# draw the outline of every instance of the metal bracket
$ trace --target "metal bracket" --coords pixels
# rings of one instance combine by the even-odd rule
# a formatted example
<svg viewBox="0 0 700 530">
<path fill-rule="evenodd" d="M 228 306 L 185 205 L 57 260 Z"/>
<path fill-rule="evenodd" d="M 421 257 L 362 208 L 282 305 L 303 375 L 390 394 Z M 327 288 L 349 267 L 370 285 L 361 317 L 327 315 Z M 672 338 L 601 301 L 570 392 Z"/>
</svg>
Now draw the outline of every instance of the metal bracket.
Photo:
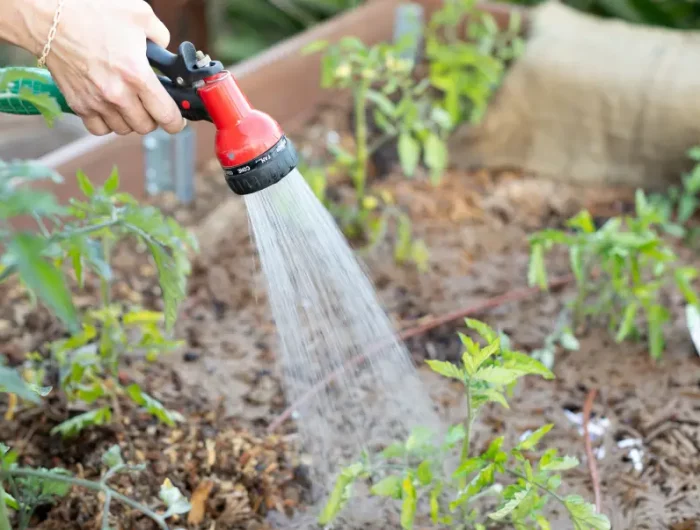
<svg viewBox="0 0 700 530">
<path fill-rule="evenodd" d="M 405 38 L 410 38 L 410 46 L 401 54 L 401 58 L 419 62 L 423 41 L 424 19 L 425 10 L 422 5 L 415 3 L 407 3 L 399 5 L 396 9 L 396 15 L 393 34 L 393 42 L 396 43 Z"/>
<path fill-rule="evenodd" d="M 154 195 L 165 192 L 174 192 L 181 203 L 188 204 L 192 202 L 195 196 L 194 183 L 196 165 L 195 160 L 196 142 L 195 131 L 189 124 L 179 134 L 171 135 L 160 128 L 144 136 L 142 142 L 144 152 L 146 192 L 150 195 Z"/>
</svg>

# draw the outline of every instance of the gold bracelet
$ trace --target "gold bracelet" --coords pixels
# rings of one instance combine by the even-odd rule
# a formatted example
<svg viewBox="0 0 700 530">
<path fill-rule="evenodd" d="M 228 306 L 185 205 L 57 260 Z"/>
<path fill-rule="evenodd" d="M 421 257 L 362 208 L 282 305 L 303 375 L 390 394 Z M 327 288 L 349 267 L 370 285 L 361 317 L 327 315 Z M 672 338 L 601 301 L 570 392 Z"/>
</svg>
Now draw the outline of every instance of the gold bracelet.
<svg viewBox="0 0 700 530">
<path fill-rule="evenodd" d="M 47 41 L 45 45 L 41 56 L 38 60 L 38 66 L 42 68 L 45 66 L 47 58 L 50 52 L 52 42 L 55 37 L 63 6 L 65 0 L 58 0 L 58 5 L 56 10 L 54 14 L 52 25 L 48 35 Z"/>
</svg>

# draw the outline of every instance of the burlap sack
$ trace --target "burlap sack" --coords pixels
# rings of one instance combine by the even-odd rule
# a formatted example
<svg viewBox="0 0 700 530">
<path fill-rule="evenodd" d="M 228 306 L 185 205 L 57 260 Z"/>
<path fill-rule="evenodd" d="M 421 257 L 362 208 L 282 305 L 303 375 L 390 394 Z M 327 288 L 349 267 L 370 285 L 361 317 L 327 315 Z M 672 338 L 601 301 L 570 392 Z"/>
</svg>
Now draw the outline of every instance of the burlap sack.
<svg viewBox="0 0 700 530">
<path fill-rule="evenodd" d="M 456 132 L 452 141 L 453 162 L 462 169 L 478 166 L 495 167 L 518 167 L 548 179 L 581 184 L 591 183 L 654 188 L 661 188 L 677 180 L 682 172 L 691 166 L 686 155 L 688 148 L 700 143 L 700 32 L 684 32 L 638 26 L 589 16 L 553 1 L 534 9 L 524 54 L 511 68 L 502 86 L 495 95 L 484 122 L 478 127 L 464 127 Z"/>
</svg>

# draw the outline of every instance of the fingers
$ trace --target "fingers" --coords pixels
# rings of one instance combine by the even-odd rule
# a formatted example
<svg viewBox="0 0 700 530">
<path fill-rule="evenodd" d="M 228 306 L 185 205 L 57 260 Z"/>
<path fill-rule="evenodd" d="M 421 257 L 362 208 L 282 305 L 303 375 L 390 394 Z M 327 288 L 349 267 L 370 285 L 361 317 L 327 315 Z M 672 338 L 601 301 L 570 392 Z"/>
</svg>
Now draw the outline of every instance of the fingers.
<svg viewBox="0 0 700 530">
<path fill-rule="evenodd" d="M 174 134 L 179 132 L 184 128 L 186 123 L 177 105 L 161 84 L 157 77 L 146 61 L 141 76 L 144 83 L 138 95 L 145 109 L 157 124 L 169 133 Z M 149 15 L 146 21 L 146 37 L 160 46 L 166 48 L 170 41 L 170 34 L 168 29 L 155 15 L 148 5 Z"/>
<path fill-rule="evenodd" d="M 145 85 L 138 75 L 133 73 L 125 76 L 122 80 L 115 81 L 119 88 L 105 95 L 109 102 L 107 111 L 111 114 L 117 113 L 119 116 L 118 120 L 115 119 L 115 124 L 119 119 L 122 123 L 119 126 L 129 130 L 128 132 L 134 131 L 142 135 L 150 133 L 157 128 L 157 124 L 144 107 L 138 96 L 138 92 Z M 113 129 L 117 133 L 117 129 Z"/>
<path fill-rule="evenodd" d="M 82 116 L 83 123 L 90 133 L 96 136 L 103 136 L 112 132 L 111 130 L 102 118 L 96 114 L 92 114 L 94 115 Z"/>
<path fill-rule="evenodd" d="M 181 131 L 185 126 L 185 121 L 177 105 L 164 88 L 153 71 L 151 71 L 145 76 L 143 89 L 139 93 L 140 100 L 148 113 L 155 121 L 158 125 L 171 134 L 175 134 Z"/>
<path fill-rule="evenodd" d="M 126 135 L 130 133 L 134 130 L 120 114 L 120 110 L 110 104 L 101 115 L 102 119 L 111 130 L 112 131 L 119 135 Z"/>
<path fill-rule="evenodd" d="M 144 2 L 147 8 L 145 29 L 146 37 L 158 45 L 164 48 L 167 48 L 170 42 L 170 33 L 168 29 L 158 17 L 153 12 L 152 8 Z"/>
<path fill-rule="evenodd" d="M 144 107 L 140 99 L 134 93 L 127 103 L 123 106 L 119 108 L 123 118 L 132 130 L 142 135 L 148 134 L 157 128 L 157 124 Z"/>
</svg>

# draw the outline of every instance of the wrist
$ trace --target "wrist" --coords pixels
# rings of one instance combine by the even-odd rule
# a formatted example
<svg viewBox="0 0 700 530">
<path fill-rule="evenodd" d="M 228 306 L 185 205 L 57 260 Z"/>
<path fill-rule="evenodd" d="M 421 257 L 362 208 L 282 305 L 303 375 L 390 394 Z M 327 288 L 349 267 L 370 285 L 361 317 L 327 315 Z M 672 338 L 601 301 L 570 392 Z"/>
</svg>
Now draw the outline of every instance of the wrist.
<svg viewBox="0 0 700 530">
<path fill-rule="evenodd" d="M 0 38 L 29 52 L 38 57 L 41 53 L 51 27 L 55 11 L 58 6 L 58 0 L 0 0 Z"/>
</svg>

